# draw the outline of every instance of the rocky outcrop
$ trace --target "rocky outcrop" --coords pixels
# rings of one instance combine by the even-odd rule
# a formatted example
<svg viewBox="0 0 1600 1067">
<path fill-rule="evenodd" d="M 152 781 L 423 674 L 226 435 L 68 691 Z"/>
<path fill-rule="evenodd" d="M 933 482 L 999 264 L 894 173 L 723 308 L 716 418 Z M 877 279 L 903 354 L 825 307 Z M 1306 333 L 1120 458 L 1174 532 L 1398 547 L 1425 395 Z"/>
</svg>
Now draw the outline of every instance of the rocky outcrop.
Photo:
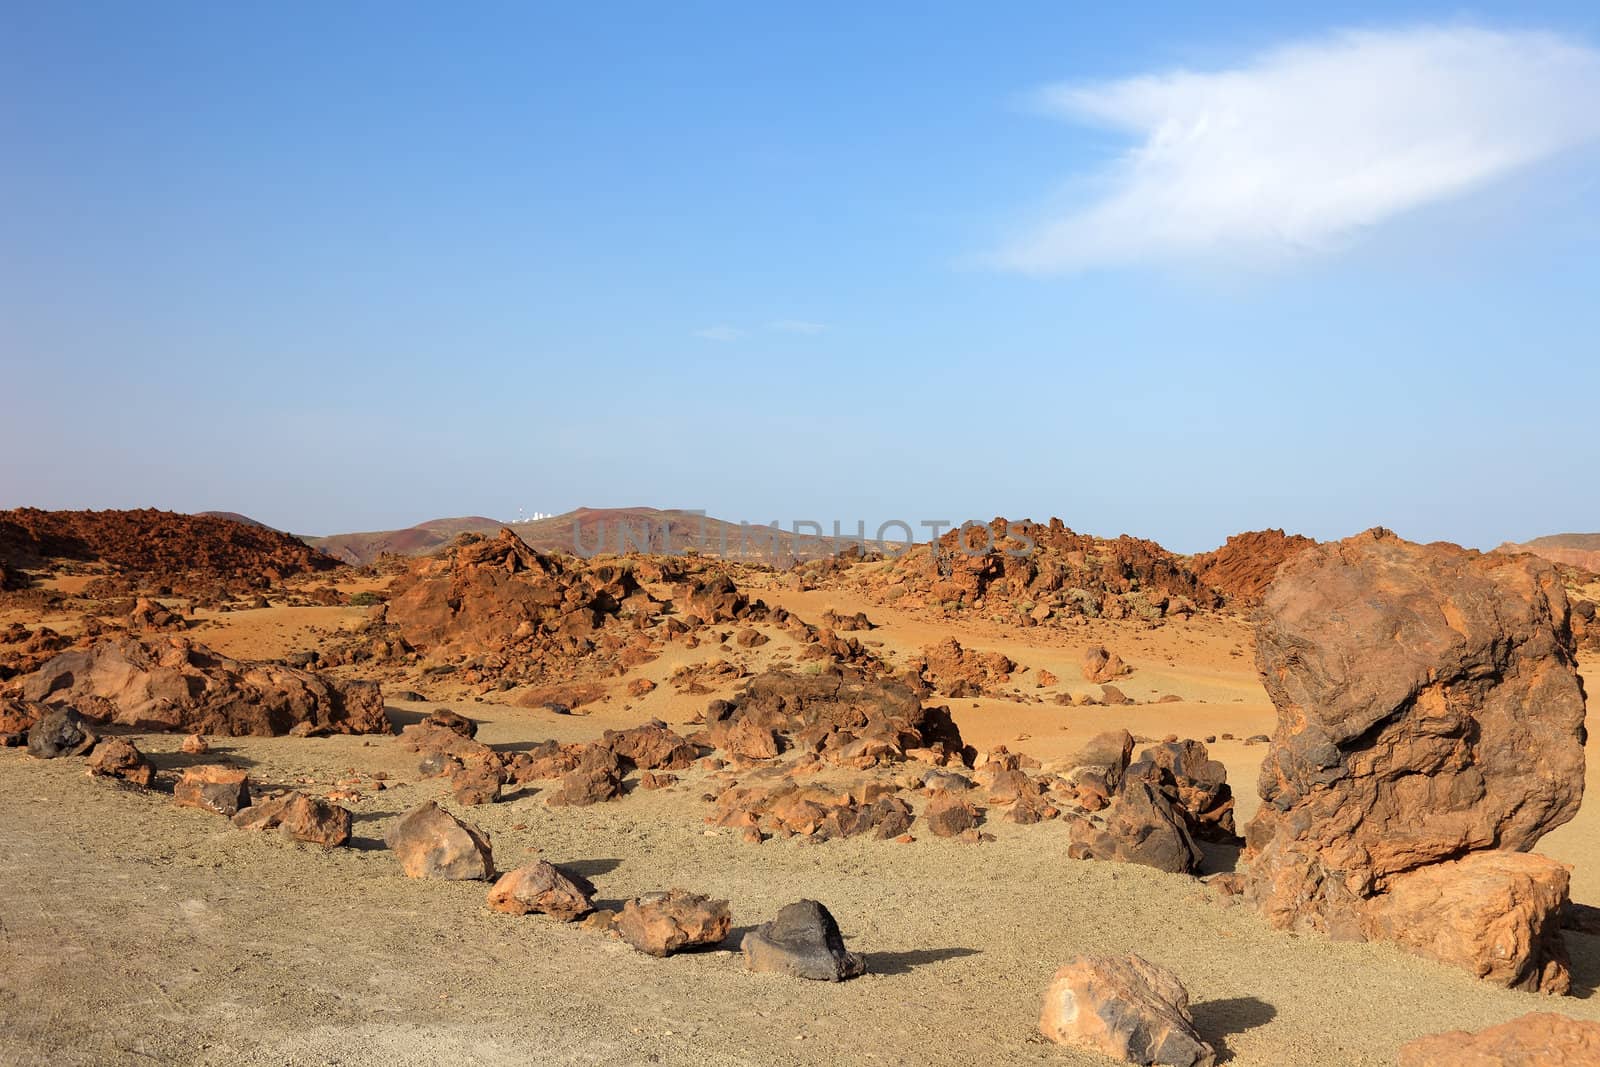
<svg viewBox="0 0 1600 1067">
<path fill-rule="evenodd" d="M 1012 673 L 1018 670 L 1018 665 L 1002 653 L 965 648 L 954 638 L 950 637 L 941 642 L 926 646 L 910 667 L 936 693 L 955 698 L 978 696 L 1003 683 L 1009 682 Z"/>
<path fill-rule="evenodd" d="M 412 878 L 433 878 L 449 880 L 486 880 L 494 876 L 490 839 L 476 827 L 466 823 L 429 801 L 411 810 L 394 824 L 385 836 L 385 844 L 396 856 L 405 874 Z"/>
<path fill-rule="evenodd" d="M 1056 1043 L 1090 1050 L 1122 1062 L 1144 1065 L 1158 1064 L 1179 1067 L 1213 1067 L 1216 1051 L 1197 1033 L 1188 1006 L 1188 992 L 1174 974 L 1133 954 L 1116 957 L 1078 957 L 1059 969 L 1046 992 L 1039 1024 L 1042 1035 Z"/>
<path fill-rule="evenodd" d="M 1287 535 L 1280 528 L 1232 535 L 1217 550 L 1191 557 L 1189 564 L 1201 581 L 1224 596 L 1230 608 L 1251 608 L 1257 604 L 1285 561 L 1316 545 L 1315 540 L 1299 535 Z"/>
<path fill-rule="evenodd" d="M 130 740 L 122 738 L 110 738 L 96 744 L 88 760 L 89 773 L 94 776 L 114 778 L 142 788 L 149 788 L 155 780 L 155 768 Z"/>
<path fill-rule="evenodd" d="M 1549 1064 L 1564 1067 L 1600 1067 L 1600 1023 L 1577 1020 L 1554 1013 L 1530 1013 L 1474 1033 L 1454 1031 L 1419 1038 L 1401 1046 L 1397 1067 L 1544 1067 Z"/>
<path fill-rule="evenodd" d="M 663 893 L 656 893 L 629 900 L 617 917 L 615 928 L 622 939 L 641 952 L 658 957 L 664 957 L 685 949 L 713 945 L 722 942 L 732 926 L 727 902 L 677 889 Z"/>
<path fill-rule="evenodd" d="M 746 934 L 740 946 L 750 971 L 777 973 L 810 980 L 839 981 L 858 976 L 866 971 L 865 958 L 847 950 L 835 919 L 825 906 L 814 900 L 804 899 L 783 907 L 775 919 Z"/>
<path fill-rule="evenodd" d="M 1083 679 L 1096 684 L 1106 683 L 1131 673 L 1131 669 L 1118 654 L 1101 646 L 1094 646 L 1085 650 L 1081 659 L 1080 667 Z"/>
<path fill-rule="evenodd" d="M 1156 744 L 1143 750 L 1137 763 L 1128 765 L 1126 772 L 1128 776 L 1146 780 L 1165 797 L 1182 817 L 1190 834 L 1197 839 L 1231 843 L 1237 839 L 1234 815 L 1234 796 L 1228 783 L 1224 765 L 1211 758 L 1204 742 L 1190 739 Z"/>
<path fill-rule="evenodd" d="M 88 720 L 140 730 L 197 732 L 227 736 L 390 732 L 379 687 L 371 682 L 337 680 L 311 671 L 278 665 L 234 660 L 183 638 L 121 635 L 103 638 L 89 647 L 59 653 L 21 681 L 23 699 L 55 705 L 71 705 Z"/>
<path fill-rule="evenodd" d="M 1527 556 L 1481 555 L 1446 545 L 1416 545 L 1378 529 L 1342 542 L 1307 549 L 1284 565 L 1257 614 L 1257 662 L 1280 719 L 1260 779 L 1261 809 L 1247 830 L 1246 894 L 1276 926 L 1316 929 L 1343 937 L 1399 936 L 1403 915 L 1420 915 L 1418 901 L 1448 904 L 1427 929 L 1492 920 L 1473 910 L 1451 878 L 1467 879 L 1487 899 L 1515 902 L 1516 929 L 1502 928 L 1518 954 L 1483 973 L 1489 980 L 1555 991 L 1565 984 L 1565 969 L 1552 942 L 1553 919 L 1534 913 L 1564 896 L 1564 881 L 1550 869 L 1474 859 L 1474 854 L 1494 850 L 1527 851 L 1545 832 L 1573 818 L 1582 797 L 1584 770 L 1584 694 L 1575 667 L 1567 603 L 1559 577 L 1549 565 Z M 1479 969 L 1470 931 L 1461 937 L 1416 935 L 1410 947 Z"/>
</svg>

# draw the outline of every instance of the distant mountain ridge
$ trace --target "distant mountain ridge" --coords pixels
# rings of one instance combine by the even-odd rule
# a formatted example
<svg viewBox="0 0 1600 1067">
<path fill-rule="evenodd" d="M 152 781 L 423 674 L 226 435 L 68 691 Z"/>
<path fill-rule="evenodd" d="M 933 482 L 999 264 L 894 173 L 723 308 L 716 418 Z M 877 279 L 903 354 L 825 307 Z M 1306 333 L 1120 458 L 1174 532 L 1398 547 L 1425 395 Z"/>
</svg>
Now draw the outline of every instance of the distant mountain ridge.
<svg viewBox="0 0 1600 1067">
<path fill-rule="evenodd" d="M 1582 569 L 1589 572 L 1600 573 L 1600 533 L 1567 533 L 1539 537 L 1523 543 L 1507 542 L 1497 547 L 1495 552 L 1527 552 L 1541 557 L 1552 562 Z"/>
</svg>

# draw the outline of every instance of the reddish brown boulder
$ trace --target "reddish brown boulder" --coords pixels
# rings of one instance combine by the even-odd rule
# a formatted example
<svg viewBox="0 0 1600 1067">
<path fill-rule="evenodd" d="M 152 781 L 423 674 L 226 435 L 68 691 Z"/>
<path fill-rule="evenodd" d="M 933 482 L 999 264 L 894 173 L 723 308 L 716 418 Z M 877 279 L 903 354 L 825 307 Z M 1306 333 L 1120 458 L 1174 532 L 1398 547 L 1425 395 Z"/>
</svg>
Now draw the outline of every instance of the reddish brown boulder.
<svg viewBox="0 0 1600 1067">
<path fill-rule="evenodd" d="M 500 799 L 504 775 L 502 765 L 498 759 L 468 758 L 449 771 L 451 792 L 458 803 L 471 806 L 493 803 Z"/>
<path fill-rule="evenodd" d="M 1422 956 L 1466 969 L 1478 978 L 1504 987 L 1559 995 L 1570 991 L 1570 973 L 1566 949 L 1560 933 L 1560 915 L 1568 899 L 1569 870 L 1564 865 L 1534 854 L 1498 851 L 1471 853 L 1459 860 L 1429 865 L 1393 878 L 1386 892 L 1372 900 L 1363 913 L 1363 931 L 1368 938 L 1394 941 Z"/>
<path fill-rule="evenodd" d="M 156 770 L 132 742 L 123 738 L 108 738 L 96 744 L 88 760 L 88 768 L 91 775 L 116 778 L 143 788 L 149 788 L 154 780 Z"/>
<path fill-rule="evenodd" d="M 1138 763 L 1130 765 L 1127 774 L 1146 779 L 1166 797 L 1184 820 L 1191 834 L 1198 839 L 1222 842 L 1235 842 L 1234 801 L 1224 765 L 1211 759 L 1204 743 L 1192 739 L 1158 744 L 1142 751 Z"/>
<path fill-rule="evenodd" d="M 174 801 L 176 805 L 194 807 L 231 817 L 241 809 L 250 804 L 249 779 L 245 771 L 219 765 L 201 765 L 185 769 L 174 789 Z"/>
<path fill-rule="evenodd" d="M 596 744 L 587 747 L 576 768 L 562 776 L 560 788 L 548 798 L 547 803 L 552 806 L 585 806 L 613 799 L 622 795 L 623 768 L 620 758 L 609 748 Z"/>
<path fill-rule="evenodd" d="M 1463 903 L 1435 879 L 1481 873 L 1494 865 L 1448 864 L 1478 851 L 1525 850 L 1576 813 L 1584 786 L 1584 693 L 1575 666 L 1567 603 L 1559 576 L 1549 565 L 1528 556 L 1481 555 L 1446 545 L 1415 545 L 1376 529 L 1342 542 L 1307 549 L 1283 565 L 1257 613 L 1257 658 L 1280 721 L 1262 768 L 1260 812 L 1248 828 L 1246 894 L 1276 926 L 1318 929 L 1347 937 L 1384 936 L 1398 927 L 1380 917 L 1389 909 L 1408 914 L 1416 897 Z M 1525 955 L 1498 972 L 1550 984 L 1545 957 L 1554 953 L 1546 938 L 1534 936 Z M 1492 892 L 1529 903 L 1553 901 L 1553 878 L 1543 877 L 1539 892 L 1498 885 Z M 1551 922 L 1532 919 L 1519 927 L 1531 933 L 1554 928 Z M 1403 899 L 1386 903 L 1376 898 L 1403 888 Z M 1441 863 L 1447 866 L 1420 879 L 1412 873 Z M 1465 960 L 1474 954 L 1449 948 L 1450 959 Z"/>
<path fill-rule="evenodd" d="M 655 721 L 623 731 L 605 730 L 601 744 L 610 749 L 626 763 L 641 770 L 679 770 L 687 768 L 699 757 L 699 749 L 661 722 Z"/>
<path fill-rule="evenodd" d="M 292 791 L 281 796 L 264 799 L 238 811 L 232 818 L 234 825 L 242 829 L 257 830 L 279 829 L 285 837 L 330 848 L 345 845 L 351 837 L 352 815 L 348 810 L 331 802 L 296 791 Z"/>
<path fill-rule="evenodd" d="M 930 799 L 923 815 L 923 823 L 935 836 L 954 837 L 976 827 L 980 810 L 953 792 L 938 792 Z"/>
<path fill-rule="evenodd" d="M 88 648 L 63 651 L 21 681 L 24 698 L 55 705 L 70 704 L 89 720 L 145 731 L 189 731 L 231 736 L 288 734 L 297 728 L 312 733 L 388 733 L 390 729 L 379 688 L 375 683 L 334 679 L 309 671 L 268 663 L 249 663 L 231 659 L 179 637 L 121 635 L 103 638 Z"/>
<path fill-rule="evenodd" d="M 47 705 L 9 698 L 0 698 L 0 747 L 16 747 L 26 744 L 29 731 L 42 716 L 51 710 Z"/>
<path fill-rule="evenodd" d="M 438 728 L 448 730 L 468 739 L 475 739 L 478 728 L 476 721 L 466 716 L 447 708 L 437 708 L 421 719 L 418 725 L 424 728 Z"/>
<path fill-rule="evenodd" d="M 1502 1024 L 1473 1033 L 1454 1031 L 1419 1038 L 1401 1046 L 1397 1067 L 1600 1067 L 1600 1023 L 1576 1020 L 1556 1013 L 1528 1013 Z"/>
<path fill-rule="evenodd" d="M 413 809 L 395 823 L 385 837 L 385 844 L 396 855 L 407 877 L 455 880 L 485 880 L 491 878 L 494 872 L 489 838 L 475 827 L 456 818 L 430 800 Z"/>
<path fill-rule="evenodd" d="M 532 913 L 547 914 L 566 922 L 575 921 L 591 911 L 595 888 L 587 880 L 545 861 L 538 861 L 533 864 L 518 868 L 501 876 L 487 893 L 487 904 L 492 910 L 517 915 Z"/>
<path fill-rule="evenodd" d="M 719 944 L 727 935 L 731 927 L 731 920 L 727 901 L 713 899 L 679 889 L 673 889 L 667 892 L 651 894 L 628 901 L 617 918 L 615 928 L 622 938 L 639 951 L 663 958 L 684 949 Z"/>
<path fill-rule="evenodd" d="M 1011 674 L 1018 669 L 1016 663 L 1000 653 L 964 648 L 955 638 L 951 637 L 923 648 L 920 659 L 910 666 L 935 692 L 953 697 L 978 696 L 992 687 L 1009 681 Z"/>
<path fill-rule="evenodd" d="M 738 721 L 726 732 L 721 746 L 732 755 L 743 759 L 762 760 L 775 758 L 782 752 L 776 731 L 748 718 Z"/>
<path fill-rule="evenodd" d="M 1081 662 L 1081 669 L 1084 679 L 1095 684 L 1106 683 L 1130 673 L 1131 669 L 1116 653 L 1101 646 L 1095 646 L 1085 650 Z"/>
<path fill-rule="evenodd" d="M 1213 1067 L 1216 1051 L 1196 1032 L 1186 989 L 1174 974 L 1134 954 L 1115 957 L 1077 957 L 1058 970 L 1045 994 L 1038 1028 L 1046 1038 L 1058 1044 L 1087 1049 L 1122 1062 L 1144 1065 L 1162 1064 L 1177 1067 Z"/>
<path fill-rule="evenodd" d="M 200 734 L 191 734 L 184 739 L 180 747 L 181 751 L 186 754 L 206 754 L 209 750 L 209 745 L 205 737 Z"/>
</svg>

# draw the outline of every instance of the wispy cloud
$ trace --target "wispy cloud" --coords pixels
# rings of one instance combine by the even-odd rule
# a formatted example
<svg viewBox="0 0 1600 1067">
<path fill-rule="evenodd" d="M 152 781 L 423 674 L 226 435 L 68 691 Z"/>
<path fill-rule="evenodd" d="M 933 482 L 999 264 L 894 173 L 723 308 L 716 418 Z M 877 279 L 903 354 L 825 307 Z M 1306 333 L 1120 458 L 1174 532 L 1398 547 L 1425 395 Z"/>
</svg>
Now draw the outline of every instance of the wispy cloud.
<svg viewBox="0 0 1600 1067">
<path fill-rule="evenodd" d="M 816 322 L 792 319 L 784 319 L 769 323 L 769 329 L 780 332 L 808 335 L 818 335 L 828 330 L 825 324 Z"/>
<path fill-rule="evenodd" d="M 745 330 L 726 324 L 718 324 L 693 331 L 695 336 L 702 339 L 719 342 L 732 342 L 745 336 Z"/>
<path fill-rule="evenodd" d="M 1206 73 L 1175 71 L 1101 83 L 1050 86 L 1038 94 L 1046 111 L 1075 122 L 1102 124 L 1131 133 L 1141 142 L 1093 180 L 1096 193 L 1054 212 L 992 258 L 998 265 L 1038 273 L 1109 265 L 1254 257 L 1333 247 L 1353 233 L 1425 204 L 1449 198 L 1600 136 L 1600 51 L 1549 33 L 1496 31 L 1470 27 L 1424 27 L 1401 30 L 1348 32 L 1274 49 L 1235 69 Z"/>
</svg>

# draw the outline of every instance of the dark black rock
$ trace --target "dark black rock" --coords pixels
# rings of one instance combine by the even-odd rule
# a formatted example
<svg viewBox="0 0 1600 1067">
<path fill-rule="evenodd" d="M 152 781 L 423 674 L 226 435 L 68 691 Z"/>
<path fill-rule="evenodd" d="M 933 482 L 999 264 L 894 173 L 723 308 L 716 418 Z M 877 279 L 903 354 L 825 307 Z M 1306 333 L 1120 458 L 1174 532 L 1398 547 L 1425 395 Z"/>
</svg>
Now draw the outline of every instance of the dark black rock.
<svg viewBox="0 0 1600 1067">
<path fill-rule="evenodd" d="M 776 919 L 745 935 L 741 945 L 749 970 L 778 973 L 811 980 L 839 981 L 861 975 L 866 969 L 864 957 L 846 950 L 837 923 L 825 907 L 815 900 L 800 900 L 781 909 Z"/>
<path fill-rule="evenodd" d="M 43 759 L 86 754 L 94 745 L 98 738 L 87 726 L 77 712 L 69 708 L 54 708 L 42 716 L 29 730 L 27 747 L 30 755 Z"/>
</svg>

